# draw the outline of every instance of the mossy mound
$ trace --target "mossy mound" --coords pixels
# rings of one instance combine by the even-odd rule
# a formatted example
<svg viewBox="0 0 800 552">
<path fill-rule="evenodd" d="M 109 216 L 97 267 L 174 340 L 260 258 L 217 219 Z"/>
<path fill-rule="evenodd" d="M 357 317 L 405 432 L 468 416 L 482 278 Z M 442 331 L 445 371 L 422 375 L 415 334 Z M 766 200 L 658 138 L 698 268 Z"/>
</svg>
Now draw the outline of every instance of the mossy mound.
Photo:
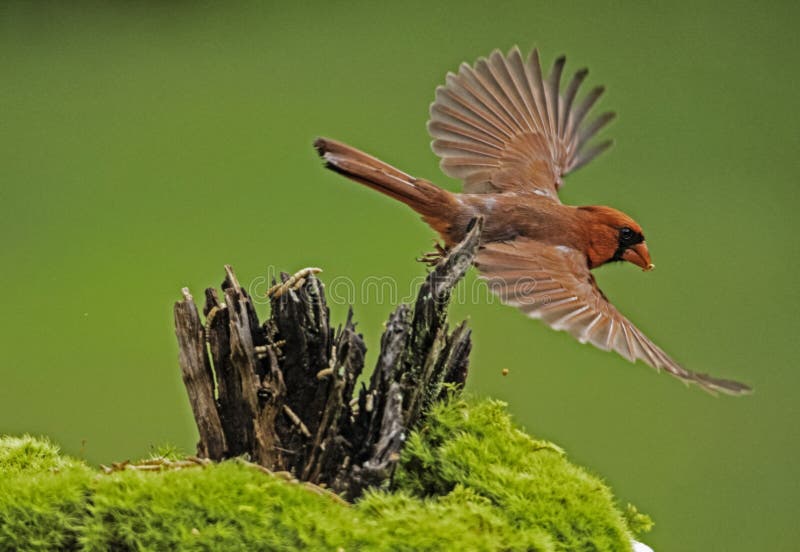
<svg viewBox="0 0 800 552">
<path fill-rule="evenodd" d="M 49 442 L 28 438 L 0 438 L 0 550 L 338 550 L 534 550 L 538 551 L 629 550 L 632 533 L 646 528 L 649 520 L 640 514 L 630 515 L 617 509 L 610 491 L 598 478 L 569 463 L 560 449 L 550 443 L 534 440 L 513 425 L 500 402 L 456 399 L 437 405 L 424 426 L 411 435 L 391 490 L 372 491 L 352 506 L 233 461 L 202 467 L 150 472 L 127 470 L 104 475 L 62 455 Z"/>
</svg>

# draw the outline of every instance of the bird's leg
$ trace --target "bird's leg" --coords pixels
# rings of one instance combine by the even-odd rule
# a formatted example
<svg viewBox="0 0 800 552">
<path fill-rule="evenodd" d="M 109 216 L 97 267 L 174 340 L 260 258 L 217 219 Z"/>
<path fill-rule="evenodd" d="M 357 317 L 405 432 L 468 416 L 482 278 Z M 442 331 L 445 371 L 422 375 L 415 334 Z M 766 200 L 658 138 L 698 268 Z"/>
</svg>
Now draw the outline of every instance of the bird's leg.
<svg viewBox="0 0 800 552">
<path fill-rule="evenodd" d="M 438 242 L 439 241 L 434 240 L 434 251 L 425 254 L 416 260 L 425 264 L 430 267 L 436 266 L 440 260 L 446 256 L 448 252 L 447 248 L 443 245 Z"/>
</svg>

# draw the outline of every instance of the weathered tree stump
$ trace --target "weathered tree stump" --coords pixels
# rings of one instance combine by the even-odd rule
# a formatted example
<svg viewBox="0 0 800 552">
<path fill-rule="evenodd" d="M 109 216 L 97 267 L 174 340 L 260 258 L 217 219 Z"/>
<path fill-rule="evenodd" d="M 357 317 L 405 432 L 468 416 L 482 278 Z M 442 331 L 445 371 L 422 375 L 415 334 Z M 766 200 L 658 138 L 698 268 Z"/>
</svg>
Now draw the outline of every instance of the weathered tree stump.
<svg viewBox="0 0 800 552">
<path fill-rule="evenodd" d="M 476 223 L 463 242 L 442 258 L 423 283 L 413 308 L 401 304 L 390 316 L 381 340 L 380 354 L 368 386 L 355 387 L 363 369 L 366 349 L 361 335 L 356 332 L 351 309 L 343 326 L 332 330 L 323 285 L 310 268 L 292 277 L 283 273 L 280 283 L 271 289 L 271 315 L 261 324 L 250 298 L 227 265 L 221 301 L 213 287 L 205 291 L 204 324 L 188 289 L 183 289 L 184 300 L 175 303 L 174 312 L 181 370 L 200 436 L 197 455 L 215 460 L 244 455 L 270 470 L 291 472 L 295 478 L 326 486 L 352 500 L 361 494 L 365 488 L 382 484 L 391 476 L 409 430 L 419 424 L 428 407 L 445 393 L 449 384 L 458 388 L 466 382 L 471 333 L 464 322 L 449 333 L 446 313 L 451 291 L 472 264 L 479 242 L 481 225 Z"/>
</svg>

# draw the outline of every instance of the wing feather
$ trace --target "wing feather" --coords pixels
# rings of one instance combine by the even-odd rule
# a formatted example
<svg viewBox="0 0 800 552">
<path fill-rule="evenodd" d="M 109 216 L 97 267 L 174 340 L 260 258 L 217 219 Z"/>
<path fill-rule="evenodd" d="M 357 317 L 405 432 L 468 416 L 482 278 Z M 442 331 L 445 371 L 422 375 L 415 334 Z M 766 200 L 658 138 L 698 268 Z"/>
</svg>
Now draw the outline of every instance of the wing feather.
<svg viewBox="0 0 800 552">
<path fill-rule="evenodd" d="M 576 72 L 569 84 L 564 99 L 564 108 L 561 114 L 560 125 L 560 130 L 559 137 L 563 139 L 566 133 L 567 126 L 569 121 L 569 117 L 575 97 L 580 86 L 588 74 L 588 69 L 584 68 Z"/>
<path fill-rule="evenodd" d="M 532 132 L 540 133 L 544 133 L 545 129 L 541 116 L 538 110 L 536 100 L 529 85 L 529 80 L 527 68 L 518 48 L 513 48 L 509 54 L 508 59 L 508 67 L 510 75 L 513 81 L 513 86 L 518 92 L 525 105 L 529 121 L 533 124 L 529 127 Z"/>
<path fill-rule="evenodd" d="M 432 148 L 441 159 L 441 167 L 446 174 L 464 180 L 464 191 L 468 193 L 534 193 L 558 202 L 557 193 L 563 182 L 562 177 L 584 165 L 611 146 L 610 140 L 591 147 L 590 142 L 615 116 L 607 112 L 585 125 L 585 117 L 602 94 L 603 87 L 594 88 L 579 104 L 575 100 L 588 71 L 582 69 L 575 73 L 562 95 L 561 84 L 565 63 L 563 55 L 556 59 L 548 76 L 543 76 L 538 50 L 533 50 L 526 61 L 515 46 L 506 56 L 497 49 L 486 58 L 479 58 L 472 67 L 462 63 L 457 74 L 448 73 L 445 85 L 437 88 L 435 100 L 431 106 L 428 128 L 433 139 Z"/>
<path fill-rule="evenodd" d="M 547 84 L 547 99 L 550 124 L 550 136 L 554 139 L 558 137 L 559 131 L 558 122 L 559 124 L 559 102 L 560 98 L 559 94 L 560 82 L 563 69 L 566 59 L 563 55 L 555 60 Z"/>
<path fill-rule="evenodd" d="M 736 395 L 750 392 L 750 387 L 735 381 L 721 379 L 687 370 L 674 361 L 660 348 L 651 341 L 607 300 L 596 284 L 589 270 L 584 256 L 576 250 L 548 245 L 528 239 L 517 239 L 511 242 L 494 242 L 483 245 L 476 258 L 476 265 L 492 291 L 504 302 L 519 308 L 530 317 L 540 319 L 555 329 L 566 331 L 582 342 L 588 342 L 602 350 L 612 350 L 632 362 L 640 360 L 659 371 L 663 370 L 686 383 L 696 384 L 712 393 L 719 392 Z"/>
</svg>

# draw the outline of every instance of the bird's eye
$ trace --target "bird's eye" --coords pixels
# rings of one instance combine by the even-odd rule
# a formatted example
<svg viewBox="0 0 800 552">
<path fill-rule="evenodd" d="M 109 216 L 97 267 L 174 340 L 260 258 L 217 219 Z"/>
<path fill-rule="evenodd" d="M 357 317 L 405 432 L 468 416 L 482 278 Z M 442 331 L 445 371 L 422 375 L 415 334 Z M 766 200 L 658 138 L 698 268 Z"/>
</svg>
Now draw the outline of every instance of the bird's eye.
<svg viewBox="0 0 800 552">
<path fill-rule="evenodd" d="M 633 230 L 629 227 L 622 227 L 619 231 L 619 239 L 620 245 L 624 246 L 628 246 L 643 241 L 643 237 L 638 233 Z"/>
</svg>

